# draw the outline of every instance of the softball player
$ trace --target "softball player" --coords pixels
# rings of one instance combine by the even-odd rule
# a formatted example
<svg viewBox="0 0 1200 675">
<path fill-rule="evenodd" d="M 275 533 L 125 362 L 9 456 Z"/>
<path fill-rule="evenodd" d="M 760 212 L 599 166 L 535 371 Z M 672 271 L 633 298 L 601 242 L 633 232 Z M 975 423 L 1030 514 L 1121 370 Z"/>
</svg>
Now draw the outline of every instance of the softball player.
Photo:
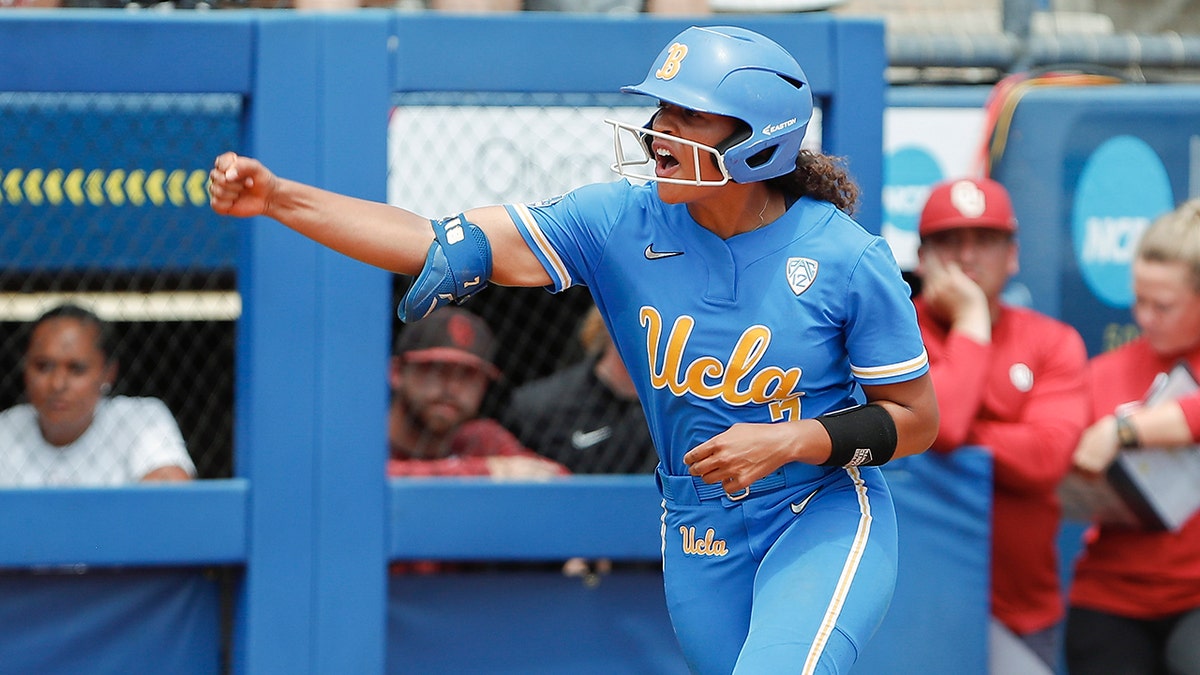
<svg viewBox="0 0 1200 675">
<path fill-rule="evenodd" d="M 221 215 L 268 215 L 315 240 L 367 263 L 418 277 L 398 310 L 405 321 L 417 320 L 445 304 L 463 301 L 488 282 L 562 290 L 574 284 L 588 285 L 639 391 L 660 460 L 657 476 L 663 497 L 662 539 L 666 593 L 673 624 L 690 668 L 697 673 L 845 673 L 878 626 L 890 602 L 896 574 L 897 536 L 891 497 L 877 465 L 927 449 L 937 430 L 937 410 L 925 353 L 906 286 L 885 242 L 865 231 L 848 216 L 858 191 L 836 160 L 800 149 L 813 104 L 804 72 L 785 50 L 757 33 L 730 26 L 685 29 L 662 50 L 643 82 L 623 90 L 659 100 L 659 109 L 643 128 L 613 122 L 618 173 L 647 181 L 591 185 L 539 204 L 492 206 L 433 221 L 390 206 L 346 197 L 277 177 L 257 161 L 227 153 L 217 158 L 211 177 L 211 205 Z M 645 150 L 645 163 L 626 156 L 632 146 Z"/>
</svg>

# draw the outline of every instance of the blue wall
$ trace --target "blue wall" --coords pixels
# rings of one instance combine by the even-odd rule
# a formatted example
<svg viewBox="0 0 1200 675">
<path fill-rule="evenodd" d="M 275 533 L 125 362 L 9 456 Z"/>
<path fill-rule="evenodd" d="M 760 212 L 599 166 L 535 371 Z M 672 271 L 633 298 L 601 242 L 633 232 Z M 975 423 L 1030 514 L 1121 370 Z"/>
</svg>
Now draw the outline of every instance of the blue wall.
<svg viewBox="0 0 1200 675">
<path fill-rule="evenodd" d="M 1137 333 L 1130 312 L 1132 300 L 1131 267 L 1134 249 L 1144 228 L 1156 217 L 1200 193 L 1200 148 L 1195 139 L 1200 126 L 1200 87 L 1193 85 L 1132 86 L 1039 87 L 1026 94 L 1017 108 L 1003 156 L 994 166 L 994 176 L 1009 187 L 1020 223 L 1022 270 L 1016 279 L 1029 287 L 1034 307 L 1073 324 L 1081 333 L 1092 355 L 1114 348 Z"/>
<path fill-rule="evenodd" d="M 244 311 L 237 328 L 236 479 L 183 486 L 85 490 L 0 491 L 0 566 L 36 572 L 59 569 L 118 570 L 150 580 L 153 566 L 184 570 L 216 564 L 239 570 L 231 662 L 237 673 L 381 673 L 403 643 L 390 633 L 388 617 L 403 622 L 405 593 L 387 586 L 386 561 L 411 557 L 548 559 L 587 554 L 641 562 L 658 558 L 658 500 L 649 477 L 579 479 L 548 485 L 439 484 L 383 480 L 385 391 L 360 383 L 377 381 L 387 353 L 391 313 L 389 275 L 325 250 L 268 220 L 216 220 L 200 203 L 178 203 L 172 227 L 225 242 L 218 250 L 179 263 L 218 267 L 235 260 Z M 9 10 L 0 15 L 0 92 L 58 92 L 234 96 L 236 103 L 215 113 L 229 118 L 233 149 L 257 156 L 283 175 L 373 200 L 385 199 L 387 119 L 392 93 L 419 91 L 527 91 L 608 92 L 641 76 L 648 58 L 686 23 L 658 17 L 598 18 L 527 14 L 482 18 L 416 15 L 367 10 L 346 14 L 302 14 L 283 11 L 155 14 Z M 882 25 L 874 21 L 790 16 L 720 17 L 777 38 L 797 55 L 824 107 L 824 149 L 845 157 L 863 188 L 862 223 L 879 230 L 884 55 Z M 978 558 L 926 554 L 943 548 L 908 545 L 901 583 L 892 617 L 874 648 L 892 672 L 941 672 L 927 660 L 979 661 L 986 590 Z M 945 564 L 965 575 L 961 584 L 939 586 L 965 598 L 963 619 L 945 624 L 921 637 L 936 656 L 910 646 L 935 585 L 946 578 Z M 202 607 L 203 629 L 189 632 L 218 652 L 211 588 L 192 573 L 176 581 L 175 607 Z M 663 607 L 622 601 L 592 604 L 636 622 L 662 629 Z M 182 179 L 208 171 L 212 148 L 172 159 Z M 128 651 L 156 663 L 133 618 L 123 617 L 112 624 L 124 628 Z M 19 578 L 7 587 L 54 594 L 62 587 Z M 118 649 L 123 639 L 107 634 L 72 646 Z M 512 654 L 538 658 L 537 639 L 530 645 L 496 645 Z M 5 203 L 4 222 L 15 222 L 34 205 Z M 123 582 L 97 575 L 95 587 L 122 596 Z M 939 510 L 914 507 L 914 530 L 938 532 L 920 517 Z M 987 546 L 976 524 L 954 535 L 976 539 L 978 556 Z M 968 457 L 963 484 L 986 480 Z M 6 264 L 46 264 L 1 251 Z M 911 494 L 941 494 L 918 477 Z M 490 600 L 460 593 L 452 602 L 485 604 Z M 166 621 L 160 613 L 141 611 L 146 622 Z M 48 624 L 65 641 L 69 625 Z M 579 47 L 601 46 L 603 59 Z M 88 260 L 117 268 L 127 261 Z M 114 205 L 79 205 L 81 213 Z"/>
</svg>

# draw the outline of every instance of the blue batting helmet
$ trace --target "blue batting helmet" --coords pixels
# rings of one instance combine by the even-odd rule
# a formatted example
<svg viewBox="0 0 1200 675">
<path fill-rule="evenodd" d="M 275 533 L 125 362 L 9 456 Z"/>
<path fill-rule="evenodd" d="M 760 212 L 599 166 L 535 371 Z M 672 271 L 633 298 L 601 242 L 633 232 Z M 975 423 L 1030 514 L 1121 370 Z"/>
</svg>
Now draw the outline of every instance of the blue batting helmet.
<svg viewBox="0 0 1200 675">
<path fill-rule="evenodd" d="M 756 32 L 736 27 L 690 27 L 675 37 L 660 53 L 642 83 L 621 87 L 621 92 L 641 94 L 692 110 L 737 118 L 749 126 L 748 135 L 736 135 L 721 144 L 722 156 L 730 178 L 738 183 L 757 182 L 792 172 L 813 108 L 812 96 L 805 74 L 794 58 L 778 44 Z"/>
</svg>

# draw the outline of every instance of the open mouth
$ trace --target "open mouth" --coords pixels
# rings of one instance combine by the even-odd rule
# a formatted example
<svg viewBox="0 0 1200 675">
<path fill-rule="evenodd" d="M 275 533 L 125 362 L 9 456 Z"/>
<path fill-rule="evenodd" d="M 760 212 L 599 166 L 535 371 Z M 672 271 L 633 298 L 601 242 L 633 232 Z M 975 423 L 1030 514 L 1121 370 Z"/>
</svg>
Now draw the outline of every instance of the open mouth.
<svg viewBox="0 0 1200 675">
<path fill-rule="evenodd" d="M 680 165 L 678 160 L 664 144 L 656 142 L 652 145 L 656 167 L 656 175 L 661 176 L 665 176 L 675 173 Z"/>
<path fill-rule="evenodd" d="M 611 165 L 612 170 L 622 176 L 639 181 L 657 181 L 675 184 L 702 186 L 718 186 L 726 184 L 730 179 L 719 150 L 701 143 L 655 131 L 642 126 L 637 126 L 612 120 L 604 120 L 614 128 L 613 140 L 616 162 Z M 721 176 L 714 179 L 701 179 L 701 157 L 711 154 Z M 685 163 L 691 168 L 685 172 L 682 167 Z"/>
</svg>

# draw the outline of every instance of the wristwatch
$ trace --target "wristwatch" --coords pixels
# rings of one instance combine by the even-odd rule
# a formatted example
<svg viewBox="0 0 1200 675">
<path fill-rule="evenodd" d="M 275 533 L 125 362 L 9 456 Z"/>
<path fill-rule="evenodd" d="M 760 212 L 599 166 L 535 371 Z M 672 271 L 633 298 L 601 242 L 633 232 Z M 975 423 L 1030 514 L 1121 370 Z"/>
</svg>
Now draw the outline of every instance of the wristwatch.
<svg viewBox="0 0 1200 675">
<path fill-rule="evenodd" d="M 1122 449 L 1128 449 L 1140 447 L 1140 440 L 1136 429 L 1131 422 L 1127 414 L 1119 414 L 1115 415 L 1118 446 Z"/>
</svg>

